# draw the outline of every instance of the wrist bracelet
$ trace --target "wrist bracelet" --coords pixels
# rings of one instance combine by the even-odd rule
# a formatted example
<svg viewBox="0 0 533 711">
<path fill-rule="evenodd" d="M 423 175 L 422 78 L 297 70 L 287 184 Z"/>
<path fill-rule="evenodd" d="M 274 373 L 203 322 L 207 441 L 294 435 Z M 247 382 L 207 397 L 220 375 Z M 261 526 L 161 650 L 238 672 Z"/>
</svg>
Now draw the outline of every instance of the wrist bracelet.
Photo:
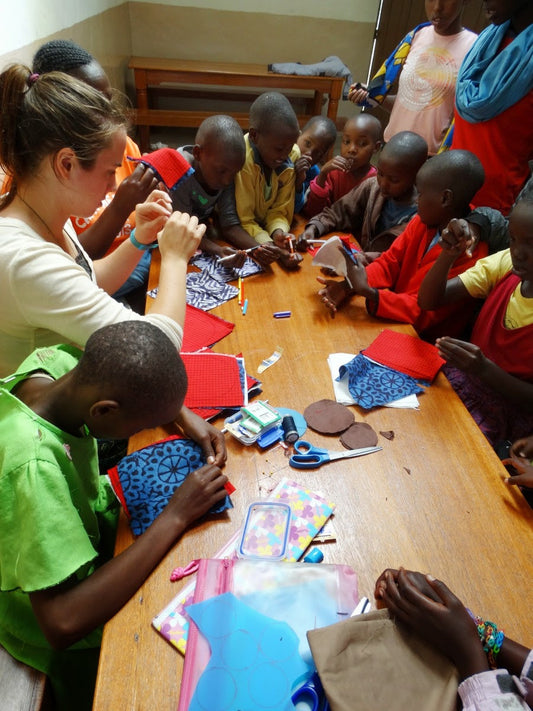
<svg viewBox="0 0 533 711">
<path fill-rule="evenodd" d="M 154 249 L 158 246 L 158 242 L 154 241 L 153 243 L 147 244 L 140 243 L 135 237 L 135 229 L 133 229 L 129 237 L 130 241 L 133 245 L 133 246 L 142 251 L 146 251 Z"/>
<path fill-rule="evenodd" d="M 505 636 L 503 631 L 498 629 L 496 625 L 490 621 L 483 621 L 483 619 L 474 615 L 468 610 L 475 622 L 483 650 L 487 655 L 488 662 L 492 669 L 497 669 L 496 658 L 502 647 Z"/>
</svg>

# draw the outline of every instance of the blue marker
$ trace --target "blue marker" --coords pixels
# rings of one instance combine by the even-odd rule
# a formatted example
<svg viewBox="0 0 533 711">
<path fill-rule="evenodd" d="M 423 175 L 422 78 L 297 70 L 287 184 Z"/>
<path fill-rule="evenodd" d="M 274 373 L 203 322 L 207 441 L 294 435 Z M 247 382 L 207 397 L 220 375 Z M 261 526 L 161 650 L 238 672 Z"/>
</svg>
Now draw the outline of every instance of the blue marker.
<svg viewBox="0 0 533 711">
<path fill-rule="evenodd" d="M 283 318 L 288 318 L 292 315 L 292 311 L 281 311 L 277 312 L 274 312 L 273 316 L 278 319 Z"/>
</svg>

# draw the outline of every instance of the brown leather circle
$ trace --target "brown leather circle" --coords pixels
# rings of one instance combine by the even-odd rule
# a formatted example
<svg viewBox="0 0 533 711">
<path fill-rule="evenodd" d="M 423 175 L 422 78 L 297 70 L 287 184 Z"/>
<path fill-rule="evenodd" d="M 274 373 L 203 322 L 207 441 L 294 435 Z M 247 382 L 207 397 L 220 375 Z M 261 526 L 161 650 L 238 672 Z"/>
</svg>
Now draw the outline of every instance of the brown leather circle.
<svg viewBox="0 0 533 711">
<path fill-rule="evenodd" d="M 354 414 L 347 407 L 327 398 L 313 403 L 306 408 L 303 414 L 308 426 L 315 431 L 324 434 L 337 434 L 347 429 L 354 421 Z"/>
<path fill-rule="evenodd" d="M 348 449 L 355 449 L 376 446 L 378 442 L 378 436 L 371 426 L 363 422 L 355 422 L 341 435 L 340 442 Z"/>
</svg>

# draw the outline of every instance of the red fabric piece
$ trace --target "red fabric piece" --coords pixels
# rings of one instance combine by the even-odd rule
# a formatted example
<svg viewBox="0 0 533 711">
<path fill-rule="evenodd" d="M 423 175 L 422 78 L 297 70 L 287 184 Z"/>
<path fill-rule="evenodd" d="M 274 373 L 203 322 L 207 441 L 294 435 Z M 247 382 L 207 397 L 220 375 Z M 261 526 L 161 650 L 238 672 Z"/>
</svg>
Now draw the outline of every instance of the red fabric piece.
<svg viewBox="0 0 533 711">
<path fill-rule="evenodd" d="M 474 153 L 482 162 L 485 173 L 485 182 L 472 201 L 475 206 L 487 206 L 500 210 L 504 215 L 508 215 L 515 198 L 530 174 L 529 161 L 533 159 L 533 122 L 531 118 L 533 111 L 533 91 L 529 91 L 521 100 L 498 115 L 486 121 L 471 123 L 460 117 L 456 110 L 452 149 L 465 149 Z M 508 39 L 502 43 L 501 50 L 512 41 Z"/>
<path fill-rule="evenodd" d="M 389 329 L 384 329 L 368 348 L 361 352 L 366 356 L 383 365 L 404 373 L 414 378 L 432 381 L 445 361 L 439 355 L 435 346 L 409 334 L 400 333 Z"/>
<path fill-rule="evenodd" d="M 181 351 L 191 353 L 197 351 L 204 347 L 210 346 L 217 342 L 233 331 L 235 324 L 200 309 L 191 305 L 187 304 L 184 325 L 184 335 Z"/>
<path fill-rule="evenodd" d="M 381 318 L 412 324 L 416 331 L 427 340 L 446 335 L 453 336 L 460 336 L 467 325 L 473 313 L 475 303 L 471 298 L 430 311 L 423 311 L 418 305 L 417 301 L 420 284 L 442 250 L 438 243 L 426 252 L 427 247 L 436 233 L 436 229 L 429 229 L 416 214 L 391 246 L 366 268 L 369 286 L 380 289 L 378 307 L 375 315 Z M 464 253 L 453 263 L 448 279 L 453 278 L 475 264 L 478 259 L 488 254 L 487 243 L 479 242 L 471 258 Z"/>
<path fill-rule="evenodd" d="M 139 158 L 127 156 L 130 160 L 143 163 L 153 169 L 157 176 L 165 185 L 171 191 L 185 177 L 192 174 L 195 171 L 181 153 L 174 149 L 170 148 L 161 148 L 151 153 L 145 154 Z"/>
<path fill-rule="evenodd" d="M 533 324 L 514 329 L 509 329 L 504 326 L 504 317 L 510 297 L 520 282 L 520 277 L 510 272 L 498 282 L 487 298 L 476 321 L 472 334 L 471 341 L 480 347 L 484 355 L 508 373 L 523 380 L 533 381 Z"/>
<path fill-rule="evenodd" d="M 181 353 L 187 373 L 189 384 L 184 404 L 190 408 L 237 408 L 244 406 L 244 400 L 239 373 L 239 365 L 236 356 L 209 352 L 200 352 L 198 353 Z"/>
</svg>

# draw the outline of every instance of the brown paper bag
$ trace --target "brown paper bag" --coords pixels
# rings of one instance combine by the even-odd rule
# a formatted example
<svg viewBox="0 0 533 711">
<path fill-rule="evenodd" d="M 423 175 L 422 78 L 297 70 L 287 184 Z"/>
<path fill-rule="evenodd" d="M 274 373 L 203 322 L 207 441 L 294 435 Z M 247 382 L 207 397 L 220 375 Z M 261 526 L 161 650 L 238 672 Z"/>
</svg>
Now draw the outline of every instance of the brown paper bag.
<svg viewBox="0 0 533 711">
<path fill-rule="evenodd" d="M 307 635 L 315 663 L 332 711 L 455 711 L 457 698 L 458 674 L 452 663 L 409 630 L 391 620 L 386 609 L 364 614 L 324 628 L 309 631 Z"/>
</svg>

